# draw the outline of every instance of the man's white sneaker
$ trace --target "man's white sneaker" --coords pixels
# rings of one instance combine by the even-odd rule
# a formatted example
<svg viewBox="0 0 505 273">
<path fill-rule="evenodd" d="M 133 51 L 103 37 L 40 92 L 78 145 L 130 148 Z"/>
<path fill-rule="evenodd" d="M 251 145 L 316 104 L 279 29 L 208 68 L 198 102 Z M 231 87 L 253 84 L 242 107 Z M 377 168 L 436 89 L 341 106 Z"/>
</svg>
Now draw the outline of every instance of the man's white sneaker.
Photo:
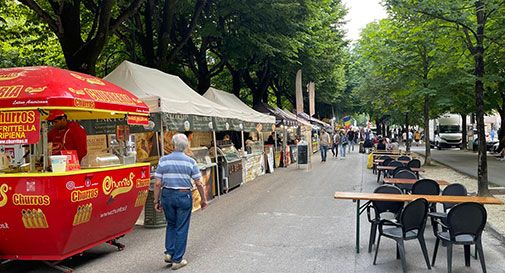
<svg viewBox="0 0 505 273">
<path fill-rule="evenodd" d="M 170 254 L 164 254 L 164 261 L 167 263 L 171 264 L 172 262 L 172 258 Z"/>
<path fill-rule="evenodd" d="M 172 263 L 172 270 L 177 270 L 187 265 L 188 264 L 187 260 L 183 259 L 181 261 L 177 263 L 175 262 Z"/>
</svg>

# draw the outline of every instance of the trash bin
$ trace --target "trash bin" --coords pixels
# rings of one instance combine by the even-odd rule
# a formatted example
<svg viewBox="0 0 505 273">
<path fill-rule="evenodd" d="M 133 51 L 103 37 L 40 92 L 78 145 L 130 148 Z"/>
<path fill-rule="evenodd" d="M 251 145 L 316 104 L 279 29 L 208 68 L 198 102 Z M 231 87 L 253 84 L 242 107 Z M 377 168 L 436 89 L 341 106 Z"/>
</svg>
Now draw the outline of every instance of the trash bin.
<svg viewBox="0 0 505 273">
<path fill-rule="evenodd" d="M 150 181 L 149 190 L 145 206 L 144 225 L 144 227 L 148 228 L 152 228 L 165 227 L 166 225 L 166 220 L 163 212 L 158 212 L 155 210 L 154 203 L 154 187 L 155 179 L 151 179 Z"/>
</svg>

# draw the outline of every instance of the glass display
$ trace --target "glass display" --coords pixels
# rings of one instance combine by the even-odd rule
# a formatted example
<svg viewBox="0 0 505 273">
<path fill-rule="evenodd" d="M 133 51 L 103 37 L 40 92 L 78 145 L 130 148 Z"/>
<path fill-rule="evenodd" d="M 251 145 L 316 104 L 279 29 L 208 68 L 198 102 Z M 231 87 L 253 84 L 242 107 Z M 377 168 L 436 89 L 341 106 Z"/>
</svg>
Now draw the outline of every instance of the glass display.
<svg viewBox="0 0 505 273">
<path fill-rule="evenodd" d="M 221 147 L 223 154 L 227 161 L 230 162 L 234 161 L 241 160 L 239 153 L 235 147 L 233 146 L 228 146 L 224 147 Z"/>
</svg>

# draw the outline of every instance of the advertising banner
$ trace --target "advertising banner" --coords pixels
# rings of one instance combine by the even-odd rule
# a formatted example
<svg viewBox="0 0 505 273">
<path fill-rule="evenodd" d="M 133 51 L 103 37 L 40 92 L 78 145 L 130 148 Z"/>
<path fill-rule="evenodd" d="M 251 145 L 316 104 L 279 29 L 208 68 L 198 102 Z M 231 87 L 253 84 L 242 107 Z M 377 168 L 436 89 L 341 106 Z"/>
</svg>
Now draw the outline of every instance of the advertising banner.
<svg viewBox="0 0 505 273">
<path fill-rule="evenodd" d="M 301 113 L 304 112 L 303 100 L 302 87 L 302 71 L 300 70 L 299 69 L 296 75 L 296 80 L 295 84 L 296 88 L 295 92 L 296 96 L 296 111 L 297 113 Z"/>
<path fill-rule="evenodd" d="M 33 110 L 29 111 L 14 111 L 0 112 L 0 145 L 23 144 L 33 144 L 38 143 L 40 136 L 40 115 L 38 111 Z"/>
<path fill-rule="evenodd" d="M 315 83 L 310 81 L 308 90 L 309 94 L 309 115 L 312 117 L 315 113 Z"/>
</svg>

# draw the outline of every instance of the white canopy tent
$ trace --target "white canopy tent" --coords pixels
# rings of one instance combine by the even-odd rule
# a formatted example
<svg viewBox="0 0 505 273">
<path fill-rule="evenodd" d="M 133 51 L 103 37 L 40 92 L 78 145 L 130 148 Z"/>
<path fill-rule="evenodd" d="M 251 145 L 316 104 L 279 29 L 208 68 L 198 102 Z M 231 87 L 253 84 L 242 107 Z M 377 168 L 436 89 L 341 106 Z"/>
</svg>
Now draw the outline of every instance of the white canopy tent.
<svg viewBox="0 0 505 273">
<path fill-rule="evenodd" d="M 149 107 L 151 112 L 156 112 L 193 115 L 237 119 L 241 119 L 241 113 L 229 108 L 213 102 L 205 98 L 192 89 L 177 76 L 171 75 L 158 70 L 146 67 L 128 61 L 124 61 L 110 73 L 104 79 L 117 85 L 131 92 L 144 101 Z"/>
<path fill-rule="evenodd" d="M 275 124 L 275 117 L 258 112 L 253 109 L 239 99 L 239 98 L 232 94 L 221 90 L 216 89 L 211 87 L 203 96 L 208 99 L 220 105 L 228 107 L 232 109 L 240 112 L 242 119 L 249 122 L 260 123 L 264 123 Z"/>
</svg>

